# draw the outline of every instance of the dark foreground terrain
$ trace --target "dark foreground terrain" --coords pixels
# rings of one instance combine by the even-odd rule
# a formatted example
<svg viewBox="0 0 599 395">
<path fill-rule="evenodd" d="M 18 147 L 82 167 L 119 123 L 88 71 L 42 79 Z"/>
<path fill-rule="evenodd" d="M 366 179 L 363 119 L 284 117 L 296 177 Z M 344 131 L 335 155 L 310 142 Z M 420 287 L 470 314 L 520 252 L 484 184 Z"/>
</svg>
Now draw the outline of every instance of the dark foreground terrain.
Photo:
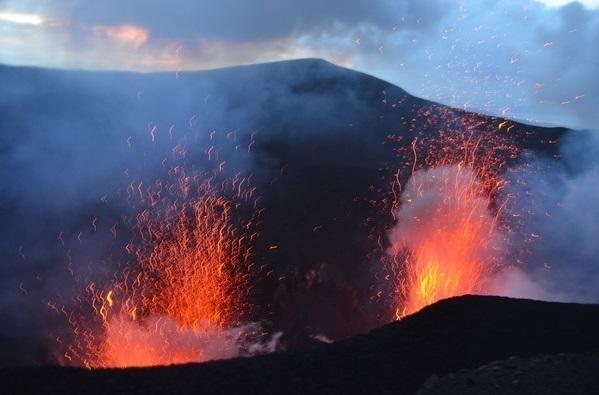
<svg viewBox="0 0 599 395">
<path fill-rule="evenodd" d="M 20 393 L 77 394 L 108 393 L 178 393 L 381 393 L 408 394 L 417 392 L 426 380 L 434 374 L 441 376 L 467 368 L 474 368 L 496 360 L 545 354 L 578 353 L 599 349 L 599 305 L 565 304 L 497 297 L 465 296 L 442 301 L 398 322 L 390 324 L 366 334 L 332 344 L 323 344 L 301 352 L 272 354 L 246 359 L 238 359 L 180 366 L 117 370 L 90 370 L 57 367 L 13 368 L 0 370 L 0 385 L 4 394 Z M 559 372 L 565 379 L 582 369 L 593 369 L 593 364 L 570 368 L 563 361 Z M 592 382 L 586 388 L 592 388 Z"/>
<path fill-rule="evenodd" d="M 506 360 L 496 361 L 475 369 L 467 369 L 441 377 L 434 375 L 425 382 L 417 395 L 444 395 L 523 394 L 541 393 L 546 395 L 563 394 L 599 394 L 599 352 L 586 352 L 584 353 L 563 353 L 552 355 L 544 355 L 527 358 L 511 357 Z"/>
</svg>

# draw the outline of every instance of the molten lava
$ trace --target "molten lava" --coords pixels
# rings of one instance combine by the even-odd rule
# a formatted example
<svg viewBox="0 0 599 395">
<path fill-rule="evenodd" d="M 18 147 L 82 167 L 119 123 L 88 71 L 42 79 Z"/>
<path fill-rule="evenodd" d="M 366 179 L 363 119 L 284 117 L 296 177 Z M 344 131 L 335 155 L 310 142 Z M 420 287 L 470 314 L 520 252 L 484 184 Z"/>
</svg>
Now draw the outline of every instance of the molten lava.
<svg viewBox="0 0 599 395">
<path fill-rule="evenodd" d="M 146 366 L 202 361 L 210 359 L 233 357 L 238 354 L 239 339 L 256 328 L 250 325 L 240 326 L 246 307 L 252 254 L 251 243 L 255 237 L 253 214 L 247 222 L 240 221 L 243 203 L 252 196 L 254 189 L 250 187 L 247 179 L 239 176 L 217 182 L 217 177 L 200 174 L 187 175 L 180 166 L 170 170 L 176 181 L 171 183 L 159 181 L 152 187 L 145 190 L 139 188 L 144 208 L 131 222 L 130 226 L 134 237 L 124 248 L 133 261 L 115 274 L 108 289 L 98 290 L 93 282 L 87 288 L 87 298 L 82 297 L 82 301 L 91 300 L 92 314 L 72 314 L 70 318 L 74 341 L 67 349 L 65 356 L 72 363 L 89 367 L 113 367 Z"/>
<path fill-rule="evenodd" d="M 479 124 L 469 124 L 467 118 L 462 131 L 440 131 L 439 136 L 413 140 L 411 147 L 414 160 L 410 179 L 404 187 L 396 186 L 394 191 L 401 190 L 401 196 L 395 192 L 397 199 L 392 213 L 397 223 L 390 233 L 391 247 L 388 252 L 392 257 L 391 269 L 395 278 L 395 318 L 399 319 L 441 299 L 471 293 L 485 293 L 490 276 L 500 269 L 505 251 L 504 225 L 500 225 L 499 218 L 505 204 L 499 193 L 506 183 L 502 175 L 508 161 L 517 157 L 519 152 L 510 135 L 499 133 L 492 128 L 481 130 Z M 450 124 L 453 118 L 450 113 L 448 119 Z"/>
<path fill-rule="evenodd" d="M 143 285 L 140 289 L 141 309 L 152 314 L 163 314 L 173 319 L 185 329 L 195 329 L 213 326 L 223 328 L 234 322 L 242 309 L 243 293 L 247 288 L 244 277 L 244 268 L 251 254 L 250 247 L 244 242 L 245 236 L 238 235 L 231 216 L 233 203 L 217 193 L 208 181 L 198 180 L 198 196 L 188 201 L 169 202 L 164 205 L 146 209 L 137 216 L 136 228 L 143 237 L 140 247 L 132 244 L 127 247 L 136 255 L 141 275 L 136 281 Z"/>
<path fill-rule="evenodd" d="M 398 319 L 408 314 L 413 313 L 438 300 L 458 295 L 480 292 L 485 279 L 493 270 L 493 263 L 500 247 L 496 218 L 489 209 L 490 203 L 483 186 L 470 167 L 454 166 L 416 172 L 403 193 L 403 204 L 398 213 L 399 224 L 392 232 L 391 237 L 393 253 L 396 257 L 404 257 L 402 279 L 397 290 L 399 297 L 395 314 Z"/>
</svg>

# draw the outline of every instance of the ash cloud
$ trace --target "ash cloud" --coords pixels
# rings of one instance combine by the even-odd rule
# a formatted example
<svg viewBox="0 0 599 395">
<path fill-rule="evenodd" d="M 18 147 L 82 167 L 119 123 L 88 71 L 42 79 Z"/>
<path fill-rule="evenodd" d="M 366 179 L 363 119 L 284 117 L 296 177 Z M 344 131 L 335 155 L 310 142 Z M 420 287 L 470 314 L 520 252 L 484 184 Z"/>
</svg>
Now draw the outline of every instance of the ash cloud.
<svg viewBox="0 0 599 395">
<path fill-rule="evenodd" d="M 518 227 L 511 241 L 511 249 L 526 252 L 518 258 L 520 262 L 498 280 L 501 288 L 509 295 L 561 301 L 595 303 L 599 302 L 599 246 L 596 240 L 599 233 L 599 206 L 596 201 L 599 194 L 599 137 L 595 131 L 571 132 L 561 148 L 562 163 L 548 162 L 539 158 L 531 159 L 531 164 L 517 171 L 519 180 L 508 192 L 514 200 L 516 209 L 522 213 L 523 223 Z"/>
</svg>

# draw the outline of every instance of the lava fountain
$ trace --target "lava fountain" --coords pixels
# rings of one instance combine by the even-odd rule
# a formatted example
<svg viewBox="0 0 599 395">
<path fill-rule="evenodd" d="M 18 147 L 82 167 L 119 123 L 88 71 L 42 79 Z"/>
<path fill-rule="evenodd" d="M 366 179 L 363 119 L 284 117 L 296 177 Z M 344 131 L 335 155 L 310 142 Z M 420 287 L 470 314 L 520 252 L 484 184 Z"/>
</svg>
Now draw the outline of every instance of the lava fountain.
<svg viewBox="0 0 599 395">
<path fill-rule="evenodd" d="M 505 202 L 499 203 L 499 191 L 506 185 L 501 173 L 507 157 L 515 157 L 515 150 L 507 138 L 496 133 L 475 134 L 475 130 L 441 135 L 440 139 L 423 144 L 427 150 L 422 167 L 417 171 L 417 140 L 413 141 L 414 164 L 411 177 L 403 189 L 398 207 L 393 213 L 397 223 L 390 233 L 390 248 L 388 252 L 392 259 L 392 269 L 395 274 L 395 318 L 399 319 L 441 299 L 472 293 L 485 293 L 491 276 L 501 269 L 505 252 L 505 228 L 499 220 Z"/>
<path fill-rule="evenodd" d="M 398 226 L 394 228 L 391 234 L 393 256 L 404 258 L 402 278 L 398 288 L 399 300 L 395 315 L 399 319 L 441 299 L 453 296 L 480 292 L 485 279 L 494 271 L 492 264 L 500 250 L 501 240 L 498 236 L 497 219 L 489 208 L 491 199 L 486 195 L 483 185 L 471 168 L 460 166 L 438 168 L 416 172 L 404 190 L 402 206 L 398 213 Z"/>
<path fill-rule="evenodd" d="M 176 166 L 169 172 L 175 182 L 157 181 L 150 187 L 136 189 L 145 207 L 129 223 L 134 238 L 125 246 L 126 254 L 132 260 L 113 275 L 113 279 L 101 288 L 91 281 L 80 299 L 81 310 L 68 314 L 74 340 L 63 354 L 68 364 L 81 365 L 92 368 L 108 367 L 149 366 L 202 361 L 239 356 L 242 342 L 254 335 L 259 328 L 254 324 L 242 324 L 248 309 L 247 295 L 249 291 L 252 262 L 252 242 L 257 235 L 255 214 L 243 215 L 255 190 L 250 184 L 248 178 L 238 174 L 231 178 L 197 172 L 187 176 L 182 166 Z M 255 200 L 249 211 L 257 212 Z"/>
</svg>

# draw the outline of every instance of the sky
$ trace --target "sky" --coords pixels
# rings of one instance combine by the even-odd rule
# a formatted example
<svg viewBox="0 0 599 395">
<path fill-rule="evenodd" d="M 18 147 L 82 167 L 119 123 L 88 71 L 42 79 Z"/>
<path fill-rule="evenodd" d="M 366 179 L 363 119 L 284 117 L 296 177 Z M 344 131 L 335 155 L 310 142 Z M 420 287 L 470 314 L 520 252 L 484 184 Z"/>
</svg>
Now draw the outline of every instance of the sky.
<svg viewBox="0 0 599 395">
<path fill-rule="evenodd" d="M 150 71 L 211 69 L 226 66 L 309 57 L 316 57 L 387 80 L 418 96 L 465 109 L 500 115 L 530 122 L 595 130 L 599 114 L 599 0 L 302 0 L 110 0 L 96 1 L 74 0 L 0 0 L 0 63 L 64 68 Z"/>
</svg>

